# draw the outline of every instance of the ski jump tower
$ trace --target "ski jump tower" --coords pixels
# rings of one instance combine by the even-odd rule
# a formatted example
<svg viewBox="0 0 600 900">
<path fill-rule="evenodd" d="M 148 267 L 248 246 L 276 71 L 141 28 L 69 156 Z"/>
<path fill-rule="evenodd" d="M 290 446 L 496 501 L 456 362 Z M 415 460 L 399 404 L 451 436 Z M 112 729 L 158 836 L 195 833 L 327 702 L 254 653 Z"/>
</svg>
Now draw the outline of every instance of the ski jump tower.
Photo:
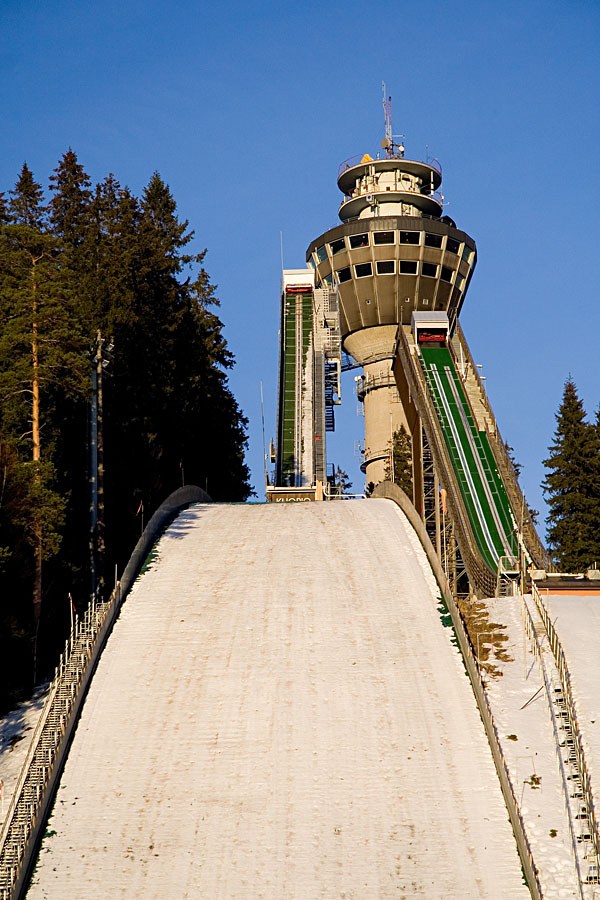
<svg viewBox="0 0 600 900">
<path fill-rule="evenodd" d="M 316 285 L 338 289 L 342 348 L 364 369 L 357 393 L 364 404 L 365 440 L 363 468 L 367 483 L 383 481 L 392 433 L 402 424 L 410 431 L 392 372 L 397 325 L 410 326 L 413 312 L 446 313 L 452 334 L 476 263 L 476 242 L 443 213 L 443 199 L 439 191 L 442 179 L 441 168 L 436 160 L 423 162 L 406 158 L 404 145 L 393 140 L 391 122 L 391 99 L 384 100 L 386 130 L 376 159 L 367 154 L 346 160 L 339 168 L 337 183 L 343 196 L 339 209 L 341 224 L 315 238 L 307 249 L 307 264 L 316 271 Z M 413 455 L 421 455 L 421 447 L 413 447 Z"/>
<path fill-rule="evenodd" d="M 276 463 L 274 484 L 266 486 L 267 500 L 273 502 L 296 500 L 322 500 L 327 479 L 326 462 L 326 432 L 333 431 L 335 426 L 334 407 L 341 402 L 341 355 L 337 297 L 334 291 L 323 285 L 315 287 L 315 271 L 310 268 L 283 270 L 279 338 L 280 342 L 277 438 L 276 451 L 271 453 L 271 461 Z"/>
</svg>

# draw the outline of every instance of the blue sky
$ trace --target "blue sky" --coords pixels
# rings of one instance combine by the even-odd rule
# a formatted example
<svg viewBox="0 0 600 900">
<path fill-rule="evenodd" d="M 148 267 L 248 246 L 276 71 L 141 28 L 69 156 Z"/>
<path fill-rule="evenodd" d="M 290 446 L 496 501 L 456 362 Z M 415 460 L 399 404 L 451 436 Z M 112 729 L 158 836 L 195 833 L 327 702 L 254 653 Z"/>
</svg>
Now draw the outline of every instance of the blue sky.
<svg viewBox="0 0 600 900">
<path fill-rule="evenodd" d="M 407 3 L 400 0 L 264 3 L 145 2 L 4 0 L 0 9 L 0 118 L 0 191 L 12 188 L 24 159 L 44 185 L 66 148 L 72 147 L 94 182 L 111 172 L 138 194 L 156 169 L 173 190 L 180 213 L 196 231 L 195 248 L 209 248 L 205 264 L 218 290 L 226 336 L 237 361 L 230 384 L 250 421 L 249 461 L 259 497 L 263 482 L 259 383 L 263 381 L 268 439 L 275 429 L 277 342 L 282 231 L 285 267 L 304 267 L 307 244 L 337 222 L 337 166 L 344 158 L 378 148 L 383 131 L 381 83 L 385 79 L 392 102 L 394 131 L 406 134 L 407 157 L 424 158 L 427 152 L 442 162 L 448 214 L 477 241 L 479 262 L 460 318 L 474 356 L 481 362 L 500 429 L 524 467 L 521 481 L 531 505 L 544 509 L 539 483 L 566 377 L 572 375 L 591 417 L 600 402 L 597 354 L 600 320 L 596 273 L 600 235 L 598 208 L 600 4 L 595 0 L 526 0 Z M 353 446 L 362 436 L 351 375 L 346 381 L 337 433 L 328 442 L 329 459 L 345 467 L 357 487 L 363 486 Z"/>
</svg>

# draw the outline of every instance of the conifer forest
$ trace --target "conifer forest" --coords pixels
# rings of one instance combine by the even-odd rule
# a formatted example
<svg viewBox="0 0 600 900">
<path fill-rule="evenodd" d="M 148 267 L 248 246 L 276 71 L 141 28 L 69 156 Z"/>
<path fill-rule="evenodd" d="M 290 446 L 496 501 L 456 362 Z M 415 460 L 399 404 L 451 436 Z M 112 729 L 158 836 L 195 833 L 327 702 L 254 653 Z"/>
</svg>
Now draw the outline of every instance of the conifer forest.
<svg viewBox="0 0 600 900">
<path fill-rule="evenodd" d="M 179 221 L 175 199 L 157 172 L 138 199 L 111 174 L 94 187 L 74 152 L 68 149 L 50 177 L 46 192 L 25 163 L 13 188 L 0 193 L 0 712 L 50 674 L 67 635 L 71 610 L 83 611 L 93 587 L 108 594 L 138 540 L 143 522 L 170 493 L 184 483 L 199 485 L 218 501 L 243 501 L 250 495 L 249 472 L 244 461 L 247 423 L 228 386 L 227 371 L 234 361 L 223 337 L 215 290 L 203 265 L 205 253 L 185 252 L 193 236 L 187 221 Z M 91 445 L 102 467 L 100 513 L 93 528 L 90 519 Z"/>
</svg>

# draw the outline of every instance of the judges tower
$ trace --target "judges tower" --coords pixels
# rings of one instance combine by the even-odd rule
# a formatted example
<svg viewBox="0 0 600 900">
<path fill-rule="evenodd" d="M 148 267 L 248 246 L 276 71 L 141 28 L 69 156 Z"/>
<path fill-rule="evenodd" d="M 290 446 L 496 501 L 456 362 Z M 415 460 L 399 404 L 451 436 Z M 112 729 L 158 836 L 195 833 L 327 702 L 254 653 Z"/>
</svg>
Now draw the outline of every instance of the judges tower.
<svg viewBox="0 0 600 900">
<path fill-rule="evenodd" d="M 368 483 L 382 481 L 392 432 L 407 421 L 391 370 L 398 324 L 409 328 L 414 311 L 447 312 L 452 334 L 476 263 L 475 241 L 443 213 L 442 172 L 437 160 L 420 161 L 406 158 L 404 144 L 393 140 L 391 125 L 391 99 L 384 100 L 386 133 L 376 157 L 365 154 L 346 160 L 339 166 L 337 182 L 343 196 L 338 210 L 341 224 L 318 236 L 307 249 L 307 264 L 315 270 L 317 286 L 338 288 L 342 348 L 364 369 L 358 392 L 365 409 L 365 444 L 363 468 Z M 413 446 L 413 453 L 420 454 L 420 448 Z"/>
</svg>

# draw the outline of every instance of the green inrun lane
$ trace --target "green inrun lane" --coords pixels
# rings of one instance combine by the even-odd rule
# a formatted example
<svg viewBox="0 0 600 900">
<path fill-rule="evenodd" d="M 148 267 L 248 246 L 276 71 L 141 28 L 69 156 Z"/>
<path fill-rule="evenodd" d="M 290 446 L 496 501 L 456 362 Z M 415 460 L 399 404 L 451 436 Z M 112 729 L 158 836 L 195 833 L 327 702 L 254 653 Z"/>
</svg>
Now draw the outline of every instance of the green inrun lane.
<svg viewBox="0 0 600 900">
<path fill-rule="evenodd" d="M 458 483 L 461 496 L 478 547 L 485 562 L 495 571 L 500 556 L 517 554 L 513 518 L 506 490 L 499 474 L 486 433 L 478 430 L 471 414 L 461 381 L 455 369 L 453 360 L 448 348 L 432 347 L 421 347 L 421 361 L 431 398 Z"/>
</svg>

